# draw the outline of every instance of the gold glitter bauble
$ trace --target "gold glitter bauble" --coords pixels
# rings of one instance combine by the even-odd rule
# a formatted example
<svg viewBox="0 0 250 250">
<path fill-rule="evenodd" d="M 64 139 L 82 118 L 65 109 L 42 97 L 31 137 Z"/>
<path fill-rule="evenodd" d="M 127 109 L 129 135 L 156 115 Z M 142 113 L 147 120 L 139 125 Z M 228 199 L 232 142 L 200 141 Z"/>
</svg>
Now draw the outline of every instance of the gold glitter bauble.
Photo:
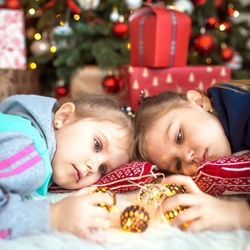
<svg viewBox="0 0 250 250">
<path fill-rule="evenodd" d="M 145 231 L 148 226 L 150 218 L 148 213 L 142 206 L 136 205 L 132 205 L 128 207 L 122 212 L 122 213 L 120 217 L 120 224 L 124 231 L 131 232 L 141 232 Z"/>
<path fill-rule="evenodd" d="M 92 193 L 106 193 L 110 195 L 113 200 L 113 206 L 116 205 L 116 194 L 110 189 L 106 187 L 97 187 L 96 189 L 91 192 Z M 109 211 L 111 211 L 112 206 L 105 204 L 107 203 L 102 202 L 100 203 L 97 204 L 97 205 L 102 207 L 108 210 Z"/>
<path fill-rule="evenodd" d="M 165 198 L 170 197 L 176 194 L 185 192 L 185 187 L 183 186 L 178 185 L 174 184 L 146 184 L 140 189 L 139 200 L 148 205 L 159 205 Z"/>
</svg>

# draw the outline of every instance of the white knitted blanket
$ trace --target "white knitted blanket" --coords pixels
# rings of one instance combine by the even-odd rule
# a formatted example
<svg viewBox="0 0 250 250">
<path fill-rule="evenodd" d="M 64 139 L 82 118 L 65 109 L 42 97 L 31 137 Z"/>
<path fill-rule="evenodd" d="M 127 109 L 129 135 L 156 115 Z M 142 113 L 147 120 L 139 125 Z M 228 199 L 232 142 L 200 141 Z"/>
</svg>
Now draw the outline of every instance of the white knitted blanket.
<svg viewBox="0 0 250 250">
<path fill-rule="evenodd" d="M 143 233 L 130 233 L 122 231 L 119 225 L 118 220 L 119 216 L 118 216 L 113 228 L 112 228 L 107 231 L 95 231 L 94 234 L 96 238 L 103 240 L 103 244 L 99 244 L 83 240 L 71 234 L 66 233 L 52 232 L 48 234 L 43 234 L 21 237 L 8 241 L 4 240 L 0 240 L 0 250 L 76 250 L 147 250 L 151 249 L 164 250 L 250 250 L 250 231 L 239 230 L 228 232 L 218 232 L 206 231 L 194 234 L 181 231 L 177 228 L 170 226 L 166 223 L 161 223 L 151 220 L 148 229 Z M 132 199 L 138 193 L 134 192 L 133 193 L 121 194 L 117 194 L 117 206 L 121 211 L 130 204 Z M 53 202 L 57 201 L 67 194 L 51 194 L 47 196 Z"/>
</svg>

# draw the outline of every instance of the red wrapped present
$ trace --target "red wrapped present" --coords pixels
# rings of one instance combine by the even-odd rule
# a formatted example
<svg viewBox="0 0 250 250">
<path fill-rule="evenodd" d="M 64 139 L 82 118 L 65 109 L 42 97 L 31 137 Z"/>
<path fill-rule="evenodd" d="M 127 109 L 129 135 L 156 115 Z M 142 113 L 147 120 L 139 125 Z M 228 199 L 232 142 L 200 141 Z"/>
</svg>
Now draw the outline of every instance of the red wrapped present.
<svg viewBox="0 0 250 250">
<path fill-rule="evenodd" d="M 134 12 L 129 18 L 130 30 L 130 39 L 131 49 L 130 51 L 131 65 L 136 66 L 161 67 L 185 66 L 187 57 L 189 38 L 190 38 L 191 20 L 187 14 L 177 11 L 164 8 L 166 7 L 148 6 Z"/>
<path fill-rule="evenodd" d="M 135 110 L 137 110 L 140 91 L 144 89 L 146 96 L 150 95 L 151 96 L 159 93 L 165 90 L 172 90 L 180 92 L 184 92 L 188 90 L 193 89 L 204 91 L 213 84 L 217 82 L 226 81 L 230 80 L 231 76 L 231 69 L 227 67 L 223 66 L 192 66 L 182 67 L 160 68 L 134 67 L 132 66 L 123 66 L 119 68 L 119 73 L 123 81 L 121 81 L 122 85 L 120 87 L 120 101 L 122 105 L 129 105 Z"/>
<path fill-rule="evenodd" d="M 25 40 L 24 19 L 23 10 L 4 9 L 0 9 L 0 68 L 15 69 L 26 69 L 26 53 Z"/>
</svg>

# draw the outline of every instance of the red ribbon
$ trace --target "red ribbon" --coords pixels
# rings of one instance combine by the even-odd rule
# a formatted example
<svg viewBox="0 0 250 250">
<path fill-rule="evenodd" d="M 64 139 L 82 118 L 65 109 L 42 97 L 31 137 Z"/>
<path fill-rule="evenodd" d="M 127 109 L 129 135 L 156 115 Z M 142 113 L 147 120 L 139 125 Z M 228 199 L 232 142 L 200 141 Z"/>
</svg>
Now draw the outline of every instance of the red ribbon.
<svg viewBox="0 0 250 250">
<path fill-rule="evenodd" d="M 82 14 L 82 10 L 72 1 L 74 0 L 67 0 L 67 4 L 70 9 L 74 12 L 78 14 Z M 52 0 L 42 6 L 41 10 L 44 11 L 44 10 L 53 6 L 56 4 L 57 0 Z"/>
</svg>

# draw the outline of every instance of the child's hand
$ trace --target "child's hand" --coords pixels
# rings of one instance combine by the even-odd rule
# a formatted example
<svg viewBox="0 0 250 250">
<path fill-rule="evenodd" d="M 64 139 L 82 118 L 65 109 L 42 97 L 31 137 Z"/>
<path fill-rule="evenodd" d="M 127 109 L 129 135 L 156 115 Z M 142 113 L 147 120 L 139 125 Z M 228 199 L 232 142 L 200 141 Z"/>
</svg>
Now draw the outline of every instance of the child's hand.
<svg viewBox="0 0 250 250">
<path fill-rule="evenodd" d="M 78 191 L 72 195 L 56 203 L 51 205 L 50 212 L 50 219 L 51 229 L 72 233 L 82 238 L 89 240 L 94 240 L 94 239 L 91 233 L 91 229 L 107 229 L 110 224 L 110 215 L 108 211 L 102 207 L 95 205 L 102 202 L 112 205 L 113 201 L 109 195 L 100 193 L 88 194 L 94 188 L 92 187 L 90 188 L 84 188 Z"/>
<path fill-rule="evenodd" d="M 180 227 L 184 223 L 188 221 L 194 221 L 184 228 L 184 230 L 192 232 L 196 232 L 206 230 L 230 230 L 240 228 L 250 229 L 250 209 L 246 201 L 240 199 L 230 200 L 225 200 L 217 198 L 202 192 L 196 185 L 190 177 L 182 175 L 176 175 L 174 176 L 170 176 L 162 180 L 162 182 L 170 184 L 174 183 L 181 185 L 185 185 L 187 190 L 188 194 L 178 194 L 166 199 L 163 203 L 162 206 L 163 211 L 167 211 L 177 207 L 178 206 L 188 207 L 187 209 L 174 218 L 173 223 Z"/>
</svg>

